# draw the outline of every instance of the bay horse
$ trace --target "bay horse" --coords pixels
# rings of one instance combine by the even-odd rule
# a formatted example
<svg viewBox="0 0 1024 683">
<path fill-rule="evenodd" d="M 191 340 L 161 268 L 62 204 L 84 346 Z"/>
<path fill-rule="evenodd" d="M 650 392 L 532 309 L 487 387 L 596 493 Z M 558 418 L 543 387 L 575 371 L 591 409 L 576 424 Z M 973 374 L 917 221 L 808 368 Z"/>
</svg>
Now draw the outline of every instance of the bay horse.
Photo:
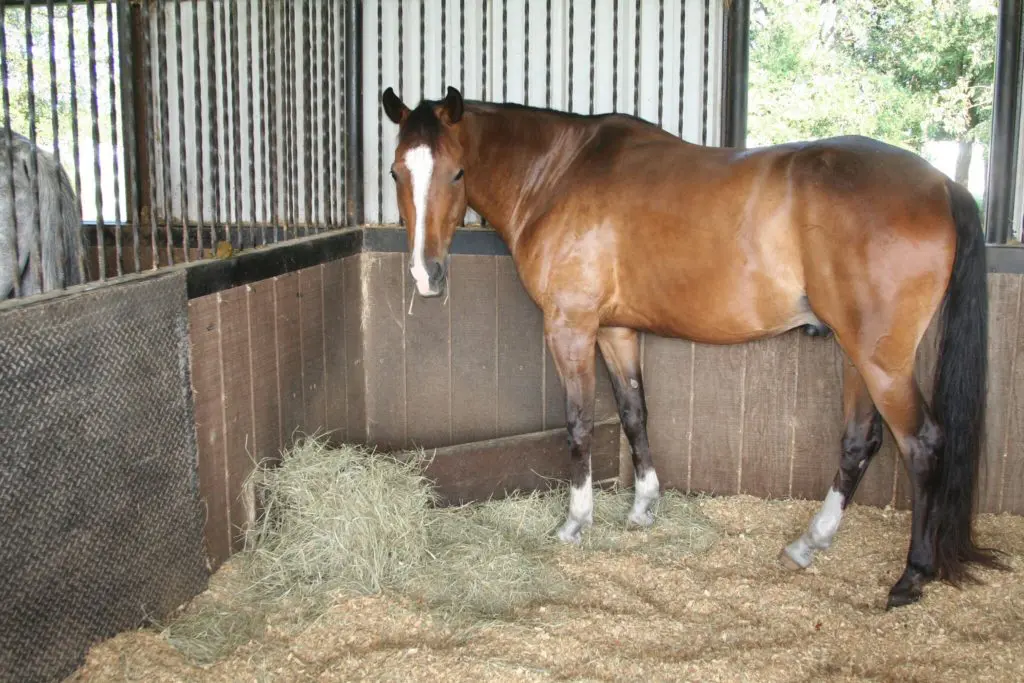
<svg viewBox="0 0 1024 683">
<path fill-rule="evenodd" d="M 858 135 L 744 150 L 693 145 L 640 118 L 617 114 L 585 116 L 520 105 L 467 101 L 451 86 L 441 101 L 423 101 L 411 111 L 389 87 L 382 95 L 383 110 L 399 131 L 391 172 L 409 244 L 411 274 L 421 297 L 438 296 L 446 286 L 449 245 L 469 206 L 491 224 L 508 247 L 524 287 L 543 314 L 545 338 L 565 391 L 570 457 L 570 503 L 557 537 L 575 544 L 593 517 L 590 453 L 594 418 L 596 345 L 610 372 L 621 425 L 630 446 L 634 471 L 634 502 L 626 524 L 650 526 L 661 486 L 650 454 L 638 331 L 710 344 L 736 344 L 803 328 L 833 333 L 846 356 L 843 397 L 845 428 L 838 471 L 820 509 L 803 534 L 780 551 L 780 562 L 793 571 L 810 566 L 816 552 L 829 548 L 844 511 L 882 441 L 882 419 L 890 426 L 913 484 L 911 538 L 904 571 L 888 594 L 887 609 L 919 601 L 926 583 L 940 578 L 956 585 L 972 576 L 971 566 L 1003 567 L 995 550 L 978 546 L 973 533 L 973 509 L 986 391 L 988 314 L 985 247 L 977 205 L 970 193 L 913 153 Z M 941 305 L 943 325 L 933 407 L 927 405 L 912 372 L 918 346 Z"/>
</svg>

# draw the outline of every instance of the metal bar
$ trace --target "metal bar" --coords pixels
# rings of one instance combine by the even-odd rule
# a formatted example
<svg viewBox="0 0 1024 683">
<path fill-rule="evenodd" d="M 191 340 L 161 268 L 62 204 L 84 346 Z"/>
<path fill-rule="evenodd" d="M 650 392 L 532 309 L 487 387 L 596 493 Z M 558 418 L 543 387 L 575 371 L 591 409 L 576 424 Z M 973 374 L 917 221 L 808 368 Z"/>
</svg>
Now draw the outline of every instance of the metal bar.
<svg viewBox="0 0 1024 683">
<path fill-rule="evenodd" d="M 404 2 L 398 2 L 398 56 L 399 60 L 398 81 L 399 97 L 406 97 L 404 86 L 404 14 L 403 10 Z"/>
<path fill-rule="evenodd" d="M 613 0 L 613 50 L 612 57 L 613 61 L 612 76 L 612 111 L 617 113 L 618 109 L 619 51 L 619 0 Z M 680 0 L 682 3 L 686 0 Z"/>
<path fill-rule="evenodd" d="M 595 77 L 596 55 L 596 0 L 591 0 L 590 23 L 590 32 L 589 75 L 589 113 L 593 116 L 595 109 Z"/>
<path fill-rule="evenodd" d="M 482 63 L 482 99 L 487 101 L 487 61 L 488 39 L 488 10 L 489 2 L 484 2 L 482 8 L 482 49 L 481 53 Z M 481 223 L 485 222 L 481 217 Z"/>
<path fill-rule="evenodd" d="M 13 153 L 14 140 L 11 128 L 10 107 L 9 76 L 6 37 L 6 8 L 0 8 L 0 79 L 2 79 L 2 92 L 4 123 L 7 146 L 7 165 L 8 171 L 6 180 L 10 197 L 10 210 L 9 223 L 13 234 L 7 236 L 12 246 L 11 253 L 11 273 L 14 293 L 15 297 L 21 297 L 20 274 L 20 264 L 18 244 L 17 215 L 16 211 L 17 199 L 15 195 Z"/>
<path fill-rule="evenodd" d="M 546 44 L 546 83 L 545 102 L 546 106 L 550 108 L 552 103 L 552 14 L 552 0 L 547 0 L 546 9 L 546 32 L 545 36 Z"/>
<path fill-rule="evenodd" d="M 426 31 L 425 0 L 420 0 L 420 39 L 419 43 L 420 51 L 420 87 L 421 99 L 427 96 L 425 88 L 425 55 Z"/>
<path fill-rule="evenodd" d="M 36 208 L 33 214 L 33 236 L 31 257 L 35 259 L 37 285 L 40 292 L 44 290 L 44 269 L 42 257 L 42 249 L 38 171 L 37 139 L 35 97 L 33 36 L 31 31 L 32 23 L 32 5 L 31 0 L 25 0 L 24 8 L 25 14 L 25 26 L 27 99 L 29 123 L 29 137 L 31 144 L 29 158 L 29 171 L 31 192 L 34 199 Z"/>
<path fill-rule="evenodd" d="M 238 235 L 239 247 L 243 249 L 250 245 L 249 241 L 253 237 L 242 228 L 242 167 L 240 98 L 238 84 L 241 79 L 238 70 L 239 66 L 238 37 L 238 23 L 237 0 L 230 0 L 228 29 L 229 33 L 230 59 L 232 72 L 231 83 L 231 122 L 233 138 L 231 150 L 231 163 L 233 194 L 232 211 L 233 219 Z"/>
<path fill-rule="evenodd" d="M 161 159 L 162 199 L 164 214 L 167 266 L 174 265 L 172 222 L 173 209 L 171 177 L 169 108 L 167 55 L 168 49 L 166 31 L 166 3 L 158 3 L 156 16 L 158 40 L 159 87 L 158 91 L 160 122 Z"/>
<path fill-rule="evenodd" d="M 271 224 L 272 206 L 271 194 L 272 176 L 269 158 L 270 137 L 269 132 L 270 107 L 268 67 L 270 59 L 268 52 L 266 36 L 267 28 L 267 9 L 265 0 L 259 0 L 258 9 L 257 48 L 260 59 L 261 127 L 260 147 L 261 151 L 262 195 L 264 209 L 262 218 L 264 226 L 261 232 L 261 239 L 265 245 L 268 241 L 268 228 Z"/>
<path fill-rule="evenodd" d="M 315 222 L 314 213 L 316 198 L 316 175 L 312 168 L 315 161 L 312 151 L 313 146 L 312 137 L 312 115 L 314 103 L 312 85 L 313 77 L 313 49 L 311 37 L 312 32 L 310 6 L 308 0 L 303 0 L 302 6 L 303 14 L 303 26 L 304 50 L 302 54 L 304 78 L 303 89 L 303 131 L 304 187 L 305 199 L 304 234 L 308 234 L 310 225 Z"/>
<path fill-rule="evenodd" d="M 708 87 L 709 65 L 709 42 L 710 0 L 704 0 L 703 11 L 703 75 L 702 98 L 702 132 L 701 136 L 702 144 L 706 145 L 708 141 Z"/>
<path fill-rule="evenodd" d="M 574 35 L 575 19 L 574 4 L 573 0 L 569 0 L 568 15 L 568 26 L 569 30 L 568 45 L 567 91 L 567 102 L 566 111 L 574 111 L 573 93 L 574 81 L 574 64 L 575 44 Z"/>
<path fill-rule="evenodd" d="M 749 70 L 749 0 L 734 0 L 730 6 L 726 26 L 726 58 L 724 79 L 725 83 L 725 93 L 723 117 L 723 146 L 744 148 L 746 144 L 748 76 Z"/>
<path fill-rule="evenodd" d="M 255 245 L 256 237 L 257 214 L 256 205 L 257 198 L 256 187 L 256 166 L 255 157 L 256 153 L 255 92 L 253 85 L 253 50 L 256 42 L 253 35 L 253 19 L 252 15 L 253 3 L 249 1 L 246 5 L 246 22 L 247 42 L 246 46 L 247 74 L 247 86 L 246 93 L 248 124 L 248 145 L 249 155 L 248 162 L 250 198 L 249 210 L 250 228 L 250 237 Z"/>
<path fill-rule="evenodd" d="M 383 152 L 383 120 L 384 116 L 383 107 L 378 96 L 377 135 L 378 205 L 377 222 L 382 224 L 384 219 L 383 206 L 384 161 Z M 382 0 L 378 0 L 377 5 L 377 93 L 382 93 L 384 88 L 383 83 L 383 15 Z M 346 72 L 346 92 L 350 102 L 352 92 L 351 69 Z M 348 32 L 346 38 L 346 46 L 347 56 L 351 57 Z M 399 88 L 399 96 L 404 98 L 404 94 Z M 351 10 L 348 15 L 350 24 Z M 348 135 L 350 139 L 352 134 L 349 130 Z"/>
<path fill-rule="evenodd" d="M 328 14 L 328 3 L 321 3 L 320 38 L 319 42 L 320 60 L 320 76 L 318 81 L 324 84 L 321 90 L 318 106 L 320 116 L 321 128 L 319 156 L 320 183 L 321 193 L 320 202 L 322 221 L 327 228 L 333 227 L 333 213 L 330 209 L 331 199 L 335 194 L 329 190 L 331 180 L 330 169 L 331 149 L 329 143 L 336 119 L 330 114 L 334 81 L 330 74 L 331 43 L 328 34 L 333 9 Z"/>
<path fill-rule="evenodd" d="M 524 51 L 524 104 L 529 105 L 529 80 L 530 65 L 529 61 L 530 45 L 530 4 L 529 0 L 525 0 Z"/>
<path fill-rule="evenodd" d="M 146 122 L 148 131 L 146 135 L 148 162 L 149 212 L 151 257 L 152 259 L 151 268 L 155 270 L 159 267 L 159 259 L 157 242 L 158 238 L 158 228 L 156 214 L 156 144 L 155 137 L 158 123 L 156 111 L 155 92 L 152 86 L 152 24 L 148 3 L 143 3 L 142 8 L 142 30 L 143 34 L 145 99 L 147 106 Z"/>
<path fill-rule="evenodd" d="M 1005 244 L 1012 233 L 1013 185 L 1016 145 L 1015 134 L 1019 118 L 1017 88 L 1021 75 L 1022 18 L 1024 14 L 1021 0 L 1001 0 L 999 4 L 990 154 L 985 205 L 986 235 L 987 243 Z"/>
<path fill-rule="evenodd" d="M 460 85 L 464 94 L 466 85 L 465 70 L 466 59 L 465 48 L 466 44 L 465 35 L 465 0 L 460 0 Z"/>
<path fill-rule="evenodd" d="M 185 142 L 186 136 L 185 120 L 184 67 L 182 41 L 181 2 L 174 2 L 175 30 L 175 69 L 177 76 L 178 102 L 177 111 L 178 115 L 179 145 L 179 176 L 178 187 L 181 204 L 181 214 L 184 260 L 187 264 L 190 260 L 189 248 L 190 244 L 189 205 L 188 196 L 189 192 L 187 168 L 186 164 L 187 158 Z"/>
<path fill-rule="evenodd" d="M 641 54 L 640 48 L 641 40 L 641 0 L 637 0 L 635 6 L 635 24 L 634 47 L 634 81 L 633 104 L 633 114 L 639 117 L 640 81 L 640 76 Z"/>
<path fill-rule="evenodd" d="M 224 208 L 223 221 L 225 226 L 226 240 L 232 247 L 236 246 L 236 235 L 232 232 L 233 222 L 233 194 L 232 190 L 233 172 L 233 158 L 235 151 L 232 147 L 233 140 L 232 131 L 232 118 L 231 85 L 228 81 L 229 73 L 231 66 L 229 62 L 228 13 L 226 2 L 222 0 L 219 6 L 220 29 L 221 75 L 220 79 L 222 99 L 220 103 L 222 107 L 221 115 L 223 119 L 223 148 L 228 152 L 224 158 L 226 163 L 223 169 L 224 187 Z M 218 211 L 221 205 L 218 201 Z"/>
<path fill-rule="evenodd" d="M 76 200 L 78 204 L 79 217 L 81 215 L 81 183 L 80 152 L 78 122 L 78 111 L 77 88 L 74 31 L 74 23 L 73 0 L 67 0 L 68 45 L 69 51 L 70 102 L 71 108 L 72 141 L 74 161 L 74 184 Z M 83 281 L 87 276 L 87 270 L 85 266 L 85 249 L 80 249 L 79 266 L 83 276 Z"/>
<path fill-rule="evenodd" d="M 664 77 L 664 47 L 665 43 L 664 36 L 664 0 L 659 0 L 659 30 L 658 45 L 659 49 L 658 56 L 658 89 L 657 122 L 659 127 L 663 127 Z M 681 35 L 681 40 L 685 39 Z"/>
<path fill-rule="evenodd" d="M 124 157 L 125 198 L 126 218 L 131 223 L 132 239 L 133 272 L 137 273 L 141 271 L 140 231 L 139 212 L 141 203 L 139 193 L 140 165 L 139 151 L 137 145 L 136 90 L 135 86 L 137 74 L 134 53 L 136 46 L 131 4 L 119 1 L 116 6 L 118 26 L 118 36 L 119 82 L 121 94 L 122 128 L 124 139 L 123 151 Z"/>
<path fill-rule="evenodd" d="M 679 137 L 682 138 L 684 129 L 684 86 L 686 43 L 685 37 L 686 31 L 686 0 L 680 0 L 680 46 L 679 69 L 678 88 L 679 94 L 678 99 Z"/>
<path fill-rule="evenodd" d="M 205 218 L 205 182 L 204 173 L 205 159 L 203 142 L 205 137 L 205 126 L 203 121 L 201 63 L 199 10 L 200 4 L 198 0 L 192 4 L 192 22 L 194 57 L 194 106 L 196 178 L 197 218 L 196 236 L 200 259 L 207 256 L 204 244 L 203 233 Z M 216 247 L 211 233 L 211 254 Z M 206 58 L 211 59 L 208 49 Z"/>
<path fill-rule="evenodd" d="M 105 226 L 103 215 L 102 186 L 102 167 L 100 157 L 100 143 L 98 101 L 98 88 L 95 23 L 95 7 L 94 0 L 89 0 L 87 5 L 89 70 L 90 88 L 90 105 L 94 159 L 96 212 L 96 227 L 98 251 L 99 280 L 106 280 L 106 258 L 104 232 Z"/>
<path fill-rule="evenodd" d="M 363 173 L 362 134 L 362 28 L 361 3 L 347 2 L 344 29 L 344 53 L 345 133 L 346 137 L 345 146 L 346 156 L 345 187 L 347 198 L 347 223 L 352 226 L 364 223 Z"/>
<path fill-rule="evenodd" d="M 508 79 L 507 75 L 508 59 L 508 40 L 507 27 L 508 23 L 507 8 L 507 0 L 502 0 L 502 101 L 506 103 L 508 99 L 507 94 Z"/>
<path fill-rule="evenodd" d="M 442 88 L 446 93 L 447 79 L 447 44 L 447 5 L 446 0 L 441 0 L 441 84 Z M 528 32 L 528 6 L 527 8 L 527 34 Z"/>
<path fill-rule="evenodd" d="M 273 242 L 277 241 L 281 225 L 280 212 L 281 208 L 278 197 L 278 190 L 280 186 L 276 179 L 279 178 L 277 159 L 279 144 L 278 105 L 277 90 L 277 54 L 280 54 L 279 5 L 272 2 L 270 9 L 270 45 L 266 51 L 268 66 L 267 80 L 268 84 L 268 117 L 269 165 L 271 173 L 268 177 L 269 190 L 271 205 L 271 216 L 273 227 Z"/>
<path fill-rule="evenodd" d="M 296 87 L 295 76 L 296 62 L 294 12 L 294 6 L 289 6 L 286 15 L 286 37 L 288 42 L 282 46 L 287 57 L 285 74 L 287 86 L 285 93 L 286 131 L 287 151 L 285 160 L 288 165 L 289 197 L 288 218 L 289 238 L 297 236 L 296 227 L 298 215 L 298 200 L 299 190 L 297 176 L 297 129 L 295 125 L 295 113 Z"/>
<path fill-rule="evenodd" d="M 59 169 L 62 167 L 60 149 L 57 85 L 56 50 L 54 0 L 47 0 L 46 6 L 47 12 L 49 55 L 50 101 L 51 132 L 53 141 L 53 147 L 54 159 Z M 80 281 L 84 279 L 84 273 L 79 272 Z M 76 262 L 75 267 L 79 268 L 80 264 Z M 67 262 L 63 258 L 61 262 Z"/>
<path fill-rule="evenodd" d="M 115 241 L 116 271 L 118 276 L 123 275 L 122 233 L 119 163 L 118 158 L 120 151 L 118 140 L 118 112 L 116 90 L 116 83 L 117 73 L 115 61 L 114 8 L 113 0 L 107 0 L 107 29 L 109 77 L 108 84 L 111 112 L 111 132 L 113 184 L 115 220 Z M 53 118 L 56 118 L 56 110 L 54 110 Z"/>
</svg>

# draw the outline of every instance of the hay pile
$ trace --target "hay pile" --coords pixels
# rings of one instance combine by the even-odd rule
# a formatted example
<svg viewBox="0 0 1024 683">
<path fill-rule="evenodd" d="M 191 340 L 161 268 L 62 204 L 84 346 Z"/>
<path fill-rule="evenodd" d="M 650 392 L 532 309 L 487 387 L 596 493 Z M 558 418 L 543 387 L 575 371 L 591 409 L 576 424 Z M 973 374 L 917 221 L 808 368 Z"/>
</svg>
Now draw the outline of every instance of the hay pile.
<svg viewBox="0 0 1024 683">
<path fill-rule="evenodd" d="M 242 644 L 261 637 L 268 628 L 296 632 L 308 627 L 338 597 L 389 592 L 410 598 L 441 619 L 464 627 L 513 616 L 517 609 L 558 599 L 572 588 L 571 580 L 559 567 L 558 554 L 600 551 L 644 555 L 669 561 L 711 548 L 716 536 L 711 524 L 686 497 L 668 491 L 658 504 L 656 527 L 647 531 L 625 530 L 625 518 L 632 500 L 632 490 L 595 491 L 595 522 L 580 548 L 567 548 L 553 538 L 567 508 L 567 491 L 514 496 L 500 500 L 454 508 L 437 507 L 435 494 L 423 473 L 427 458 L 421 451 L 399 459 L 351 446 L 331 449 L 323 437 L 311 437 L 298 442 L 277 467 L 257 467 L 248 483 L 254 499 L 260 501 L 261 515 L 246 539 L 246 547 L 218 572 L 209 591 L 195 600 L 177 619 L 161 626 L 163 636 L 192 663 L 206 665 L 224 658 Z"/>
</svg>

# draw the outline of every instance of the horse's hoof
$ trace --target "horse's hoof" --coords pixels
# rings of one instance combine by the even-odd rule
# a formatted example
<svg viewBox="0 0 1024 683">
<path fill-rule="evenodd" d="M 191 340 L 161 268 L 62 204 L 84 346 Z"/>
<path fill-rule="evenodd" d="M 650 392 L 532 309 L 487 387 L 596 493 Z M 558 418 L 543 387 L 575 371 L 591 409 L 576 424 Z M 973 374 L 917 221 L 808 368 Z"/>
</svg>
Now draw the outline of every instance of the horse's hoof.
<svg viewBox="0 0 1024 683">
<path fill-rule="evenodd" d="M 564 543 L 575 545 L 581 544 L 582 540 L 582 525 L 574 522 L 568 522 L 556 532 L 558 539 Z"/>
<path fill-rule="evenodd" d="M 924 585 L 930 581 L 934 572 L 921 571 L 912 566 L 908 566 L 898 581 L 890 590 L 886 606 L 887 610 L 912 604 L 917 602 L 922 598 Z"/>
<path fill-rule="evenodd" d="M 799 553 L 793 546 L 796 544 L 792 544 L 782 549 L 779 554 L 778 559 L 781 565 L 786 569 L 792 571 L 800 571 L 805 569 L 810 566 L 812 558 Z"/>
<path fill-rule="evenodd" d="M 650 510 L 639 512 L 634 510 L 629 513 L 627 520 L 627 529 L 646 529 L 653 525 L 655 518 L 654 513 Z"/>
</svg>

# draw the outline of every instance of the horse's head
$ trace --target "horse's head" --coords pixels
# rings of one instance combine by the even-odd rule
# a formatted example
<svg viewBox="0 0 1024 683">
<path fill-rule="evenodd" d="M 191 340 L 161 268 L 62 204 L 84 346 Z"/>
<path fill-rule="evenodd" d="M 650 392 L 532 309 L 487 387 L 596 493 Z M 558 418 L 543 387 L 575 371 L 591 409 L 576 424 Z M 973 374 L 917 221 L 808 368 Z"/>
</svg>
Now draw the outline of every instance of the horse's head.
<svg viewBox="0 0 1024 683">
<path fill-rule="evenodd" d="M 396 185 L 400 215 L 406 228 L 410 253 L 410 269 L 420 295 L 426 297 L 436 296 L 443 292 L 446 280 L 449 247 L 456 228 L 466 214 L 467 200 L 463 171 L 463 150 L 456 130 L 463 113 L 463 99 L 458 90 L 449 87 L 445 98 L 439 102 L 424 101 L 411 111 L 389 87 L 383 94 L 383 108 L 390 120 L 399 125 L 398 145 L 390 173 Z"/>
</svg>

